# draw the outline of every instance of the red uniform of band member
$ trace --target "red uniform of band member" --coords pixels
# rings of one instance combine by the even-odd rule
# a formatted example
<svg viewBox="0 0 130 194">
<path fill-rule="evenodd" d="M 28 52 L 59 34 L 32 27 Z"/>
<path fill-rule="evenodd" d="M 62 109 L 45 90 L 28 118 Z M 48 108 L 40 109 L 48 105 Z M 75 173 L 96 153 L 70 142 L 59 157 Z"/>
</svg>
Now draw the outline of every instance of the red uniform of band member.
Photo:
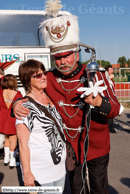
<svg viewBox="0 0 130 194">
<path fill-rule="evenodd" d="M 53 102 L 60 113 L 62 117 L 65 129 L 64 130 L 67 140 L 71 143 L 76 154 L 77 159 L 79 164 L 83 164 L 86 157 L 88 138 L 89 140 L 89 146 L 87 156 L 88 164 L 88 168 L 93 160 L 101 157 L 105 157 L 109 153 L 110 149 L 110 138 L 108 126 L 108 118 L 113 118 L 119 114 L 120 105 L 116 97 L 113 93 L 111 89 L 108 81 L 105 74 L 105 71 L 101 72 L 97 72 L 98 80 L 104 80 L 103 86 L 107 85 L 107 90 L 104 91 L 104 95 L 102 103 L 100 107 L 96 107 L 91 110 L 91 116 L 89 114 L 90 110 L 89 105 L 80 99 L 80 92 L 77 92 L 77 88 L 81 87 L 86 86 L 88 81 L 85 69 L 85 65 L 79 64 L 76 70 L 67 76 L 65 76 L 56 70 L 56 69 L 49 73 L 48 74 L 48 85 L 46 89 L 47 94 L 50 96 Z M 87 132 L 89 124 L 89 116 L 91 119 L 89 133 L 89 139 Z M 71 128 L 76 130 L 67 130 L 67 128 Z M 92 180 L 91 184 L 96 184 L 94 180 L 94 183 Z M 106 165 L 106 172 L 107 170 L 107 164 Z M 79 128 L 82 131 L 78 131 Z M 108 158 L 106 162 L 108 163 Z M 91 182 L 91 177 L 90 179 Z M 91 172 L 90 175 L 91 176 Z"/>
</svg>

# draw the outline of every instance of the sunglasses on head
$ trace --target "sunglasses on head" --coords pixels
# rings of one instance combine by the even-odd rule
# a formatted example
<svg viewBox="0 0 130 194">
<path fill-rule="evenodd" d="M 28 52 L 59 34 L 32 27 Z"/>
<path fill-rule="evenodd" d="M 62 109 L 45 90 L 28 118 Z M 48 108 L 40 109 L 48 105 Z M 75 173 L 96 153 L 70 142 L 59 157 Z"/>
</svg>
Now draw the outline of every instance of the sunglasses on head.
<svg viewBox="0 0 130 194">
<path fill-rule="evenodd" d="M 33 75 L 32 78 L 40 79 L 42 76 L 42 75 L 47 76 L 47 73 L 49 72 L 45 71 L 42 73 L 40 73 L 36 75 Z"/>
</svg>

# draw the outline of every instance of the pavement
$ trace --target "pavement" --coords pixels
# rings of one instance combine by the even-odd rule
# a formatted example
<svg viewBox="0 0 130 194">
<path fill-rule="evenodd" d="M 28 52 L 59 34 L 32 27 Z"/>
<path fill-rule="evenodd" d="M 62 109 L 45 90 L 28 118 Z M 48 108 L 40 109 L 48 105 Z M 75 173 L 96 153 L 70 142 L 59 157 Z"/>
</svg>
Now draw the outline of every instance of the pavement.
<svg viewBox="0 0 130 194">
<path fill-rule="evenodd" d="M 130 109 L 125 109 L 121 115 L 116 117 L 114 120 L 114 126 L 117 130 L 117 133 L 110 133 L 110 141 L 111 145 L 110 158 L 108 170 L 109 188 L 109 194 L 130 194 Z M 0 160 L 0 192 L 2 186 L 16 186 L 23 185 L 22 180 L 21 174 L 20 167 L 15 168 L 13 169 L 9 169 L 9 166 L 4 166 L 3 161 L 4 160 Z M 69 194 L 69 191 L 66 193 Z"/>
<path fill-rule="evenodd" d="M 110 136 L 110 146 L 111 144 L 110 158 L 108 170 L 109 190 L 109 194 L 130 194 L 130 109 L 125 109 L 121 115 L 122 116 L 117 116 L 114 120 L 114 127 L 117 129 L 117 133 L 111 133 Z"/>
</svg>

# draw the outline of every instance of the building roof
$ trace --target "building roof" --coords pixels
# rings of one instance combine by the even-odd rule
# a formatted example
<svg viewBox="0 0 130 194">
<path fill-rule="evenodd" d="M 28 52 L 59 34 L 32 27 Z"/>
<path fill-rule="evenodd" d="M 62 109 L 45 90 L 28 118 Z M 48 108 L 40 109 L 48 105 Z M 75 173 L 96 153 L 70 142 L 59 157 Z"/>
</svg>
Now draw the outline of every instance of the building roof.
<svg viewBox="0 0 130 194">
<path fill-rule="evenodd" d="M 120 68 L 120 64 L 112 64 L 112 68 L 116 69 L 114 68 Z"/>
</svg>

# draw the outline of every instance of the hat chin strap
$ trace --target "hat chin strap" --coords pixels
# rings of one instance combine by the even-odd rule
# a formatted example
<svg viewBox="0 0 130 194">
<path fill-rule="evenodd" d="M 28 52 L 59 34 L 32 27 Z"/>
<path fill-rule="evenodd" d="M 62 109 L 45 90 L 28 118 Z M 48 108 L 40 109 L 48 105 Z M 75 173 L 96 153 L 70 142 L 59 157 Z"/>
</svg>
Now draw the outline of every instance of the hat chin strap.
<svg viewBox="0 0 130 194">
<path fill-rule="evenodd" d="M 56 69 L 62 73 L 65 73 L 71 71 L 74 67 L 76 63 L 77 57 L 77 50 L 75 53 L 74 63 L 71 68 L 67 70 L 63 70 L 58 68 L 55 62 L 55 59 L 54 62 Z"/>
</svg>

